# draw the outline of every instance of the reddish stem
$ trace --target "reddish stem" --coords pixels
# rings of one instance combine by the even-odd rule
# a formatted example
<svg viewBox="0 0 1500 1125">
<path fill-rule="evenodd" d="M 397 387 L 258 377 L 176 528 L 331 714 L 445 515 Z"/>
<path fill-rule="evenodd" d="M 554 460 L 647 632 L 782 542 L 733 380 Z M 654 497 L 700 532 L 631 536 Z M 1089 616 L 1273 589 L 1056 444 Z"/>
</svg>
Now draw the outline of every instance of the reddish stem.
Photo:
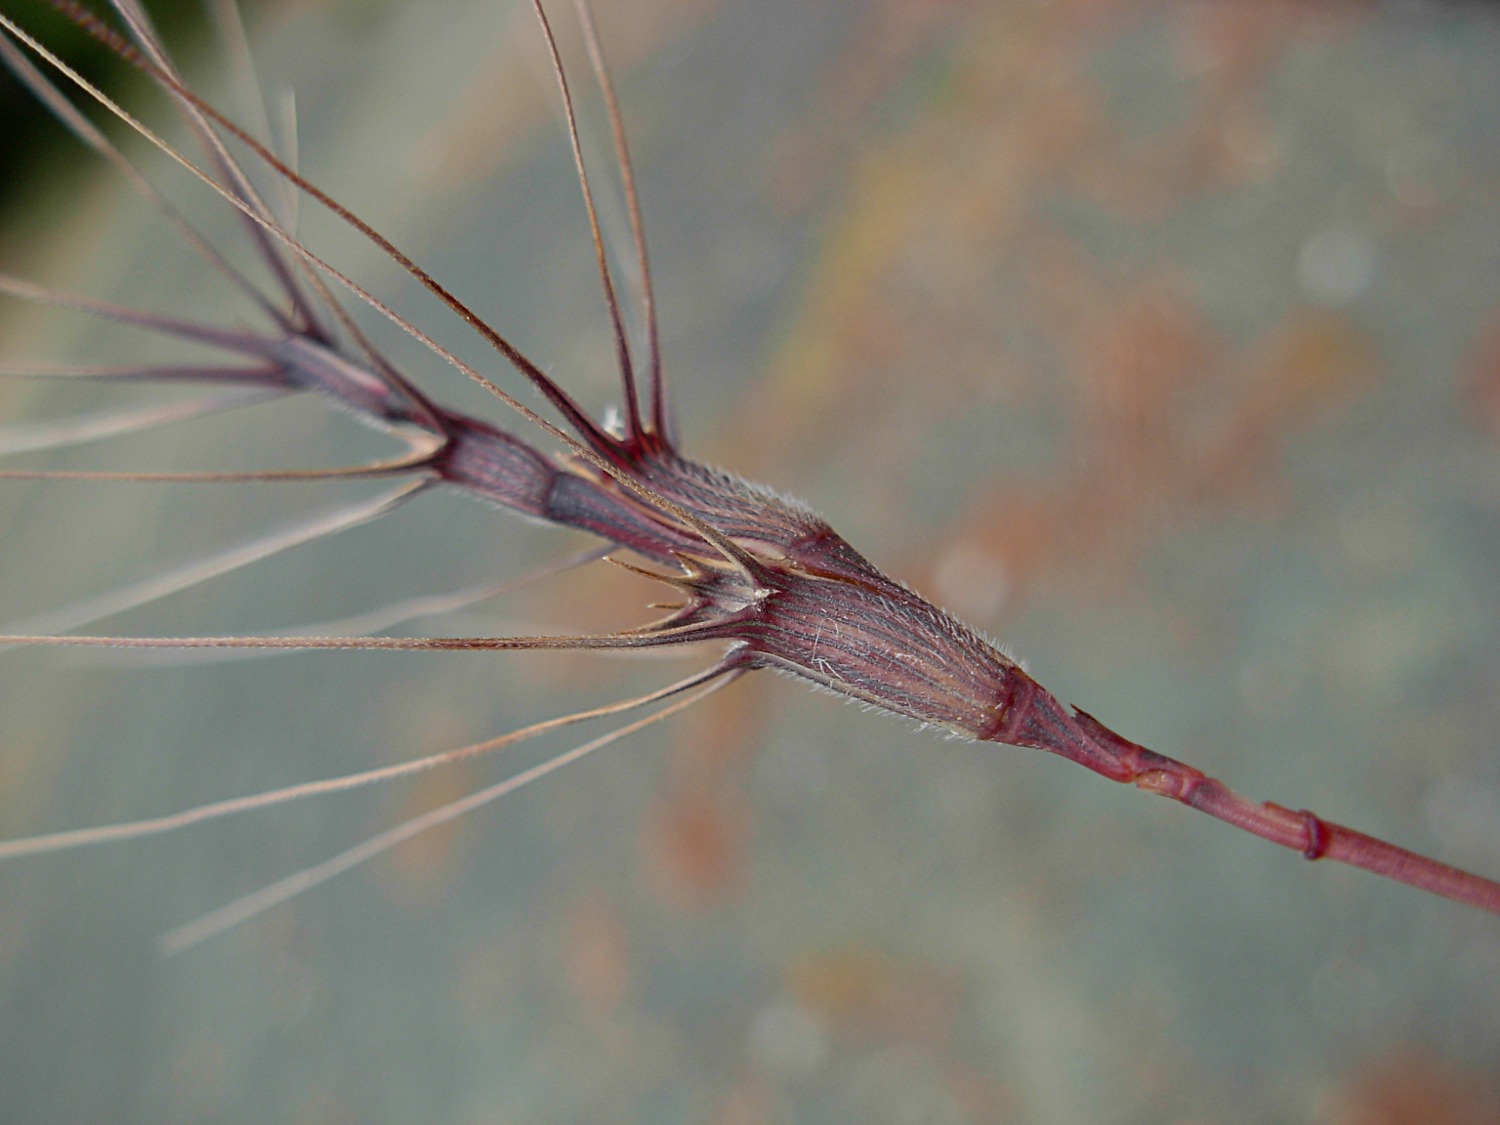
<svg viewBox="0 0 1500 1125">
<path fill-rule="evenodd" d="M 1255 802 L 1236 793 L 1199 770 L 1123 738 L 1086 713 L 1064 705 L 1017 669 L 1003 720 L 989 737 L 994 741 L 1037 748 L 1057 754 L 1119 782 L 1129 782 L 1146 791 L 1165 796 L 1284 847 L 1298 851 L 1309 860 L 1329 858 L 1495 914 L 1500 914 L 1500 883 L 1464 871 L 1324 819 L 1307 810 L 1292 810 L 1270 802 Z"/>
</svg>

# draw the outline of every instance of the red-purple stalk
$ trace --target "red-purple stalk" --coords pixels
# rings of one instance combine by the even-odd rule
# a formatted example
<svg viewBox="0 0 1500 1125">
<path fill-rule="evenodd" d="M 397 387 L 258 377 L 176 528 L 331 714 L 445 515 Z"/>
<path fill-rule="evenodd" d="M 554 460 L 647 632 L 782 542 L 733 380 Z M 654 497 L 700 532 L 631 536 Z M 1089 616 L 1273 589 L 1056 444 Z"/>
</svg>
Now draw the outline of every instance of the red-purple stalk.
<svg viewBox="0 0 1500 1125">
<path fill-rule="evenodd" d="M 682 600 L 667 618 L 645 627 L 604 637 L 475 639 L 0 637 L 4 643 L 111 644 L 162 647 L 398 648 L 651 647 L 702 641 L 725 642 L 730 652 L 707 678 L 770 667 L 788 671 L 831 691 L 972 739 L 1047 750 L 1113 780 L 1165 796 L 1313 859 L 1331 858 L 1500 915 L 1500 885 L 1296 809 L 1245 799 L 1198 770 L 1138 745 L 1052 695 L 982 636 L 871 565 L 814 512 L 767 489 L 689 460 L 675 450 L 647 288 L 645 319 L 649 324 L 648 403 L 642 404 L 613 282 L 605 261 L 565 80 L 557 63 L 608 306 L 619 347 L 626 426 L 619 436 L 590 419 L 554 381 L 385 239 L 186 88 L 135 23 L 136 47 L 72 0 L 50 0 L 54 7 L 159 82 L 210 141 L 219 170 L 216 187 L 252 223 L 293 314 L 275 316 L 275 331 L 231 333 L 173 322 L 137 320 L 165 334 L 196 337 L 252 361 L 234 381 L 276 392 L 314 391 L 428 452 L 377 467 L 367 475 L 408 473 L 460 489 L 527 517 L 592 533 L 645 561 L 644 572 L 678 589 Z M 370 239 L 475 329 L 547 399 L 568 431 L 543 421 L 500 390 L 495 394 L 568 446 L 561 456 L 549 456 L 511 433 L 433 402 L 364 344 L 339 342 L 291 280 L 302 269 L 334 321 L 353 331 L 314 269 L 321 269 L 374 305 L 373 299 L 305 250 L 248 192 L 232 162 L 226 167 L 213 127 L 233 135 L 273 169 Z M 614 98 L 587 17 L 584 27 L 614 125 L 642 270 L 646 256 Z M 204 381 L 223 380 L 222 369 L 203 369 Z M 489 381 L 441 353 L 488 387 Z M 549 46 L 552 33 L 538 4 Z"/>
</svg>

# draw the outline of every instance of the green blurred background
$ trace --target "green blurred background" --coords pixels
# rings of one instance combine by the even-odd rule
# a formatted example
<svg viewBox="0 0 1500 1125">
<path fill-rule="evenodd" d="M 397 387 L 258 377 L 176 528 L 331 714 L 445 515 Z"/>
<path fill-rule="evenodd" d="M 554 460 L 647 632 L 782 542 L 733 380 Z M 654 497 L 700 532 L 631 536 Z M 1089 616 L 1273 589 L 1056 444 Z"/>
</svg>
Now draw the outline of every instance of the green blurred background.
<svg viewBox="0 0 1500 1125">
<path fill-rule="evenodd" d="M 1212 772 L 1245 793 L 1327 816 L 1495 876 L 1500 860 L 1500 14 L 1487 5 L 1087 0 L 924 4 L 600 2 L 639 166 L 666 340 L 689 452 L 807 499 L 872 559 L 1008 644 L 1042 682 L 1132 738 Z M 0 869 L 0 1120 L 23 1122 L 1178 1122 L 1471 1123 L 1500 1121 L 1500 923 L 1360 873 L 1317 865 L 1034 753 L 952 743 L 767 676 L 169 962 L 153 958 L 153 936 L 414 813 L 573 744 L 565 739 L 390 790 L 283 809 L 148 842 L 17 862 Z M 595 409 L 611 399 L 609 352 L 583 224 L 534 22 L 518 6 L 285 3 L 248 12 L 267 85 L 296 91 L 304 169 L 444 278 Z M 691 667 L 564 656 L 318 654 L 170 668 L 108 656 L 0 653 L 0 830 L 7 836 L 136 817 L 426 753 L 665 681 Z M 458 498 L 431 497 L 388 519 L 105 623 L 121 633 L 278 630 L 521 570 L 573 543 Z M 357 486 L 158 486 L 0 485 L 0 621 L 64 604 L 370 489 Z M 88 159 L 32 153 L 58 175 L 31 180 L 0 237 L 0 269 L 183 316 L 250 318 L 172 237 Z M 313 403 L 13 463 L 168 468 L 341 463 L 388 447 Z M 613 626 L 639 620 L 644 591 L 597 566 L 431 632 Z M 100 361 L 159 354 L 156 341 L 8 301 L 0 309 L 0 359 Z M 304 208 L 308 238 L 469 357 L 497 365 L 378 258 Z M 98 409 L 127 394 L 4 382 L 0 413 L 17 420 Z M 504 416 L 386 330 L 379 341 L 443 401 Z M 184 33 L 198 82 L 233 103 L 206 34 Z M 166 174 L 186 207 L 235 239 L 209 198 Z"/>
</svg>

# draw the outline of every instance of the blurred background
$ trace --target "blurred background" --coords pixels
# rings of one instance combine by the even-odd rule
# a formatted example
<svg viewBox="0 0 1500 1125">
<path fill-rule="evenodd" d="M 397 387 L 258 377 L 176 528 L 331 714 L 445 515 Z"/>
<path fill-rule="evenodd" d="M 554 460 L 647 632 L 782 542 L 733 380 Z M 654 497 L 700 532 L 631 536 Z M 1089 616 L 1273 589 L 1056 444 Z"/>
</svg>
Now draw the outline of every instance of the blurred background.
<svg viewBox="0 0 1500 1125">
<path fill-rule="evenodd" d="M 1202 768 L 1248 795 L 1303 808 L 1491 876 L 1500 872 L 1500 14 L 1489 4 L 1076 0 L 970 3 L 599 0 L 636 158 L 686 450 L 809 501 L 871 559 L 1002 641 L 1051 689 L 1133 739 Z M 1374 877 L 1301 858 L 1036 753 L 951 742 L 766 675 L 170 961 L 154 957 L 156 935 L 397 822 L 575 744 L 565 737 L 395 787 L 0 868 L 0 1119 L 21 1122 L 1161 1122 L 1500 1122 L 1500 922 Z M 535 21 L 520 5 L 287 2 L 246 10 L 273 113 L 295 89 L 303 170 L 421 260 L 596 410 L 613 396 L 609 348 L 581 211 Z M 180 666 L 100 654 L 0 653 L 0 831 L 5 837 L 132 818 L 433 752 L 666 682 L 707 657 L 644 663 L 565 655 L 309 655 Z M 122 634 L 287 631 L 402 598 L 517 573 L 582 541 L 438 495 L 381 520 L 99 625 Z M 374 490 L 364 485 L 159 486 L 0 482 L 0 621 L 17 622 Z M 54 130 L 55 150 L 31 145 L 0 236 L 0 269 L 52 285 L 185 316 L 249 324 L 252 315 L 111 175 Z M 391 448 L 316 402 L 280 406 L 8 464 L 176 469 L 348 463 Z M 653 592 L 597 566 L 419 630 L 447 634 L 635 624 Z M 0 305 L 0 361 L 112 362 L 167 354 L 160 341 L 9 300 Z M 307 239 L 487 371 L 499 366 L 389 267 L 304 206 Z M 0 415 L 13 424 L 176 394 L 4 381 Z M 393 332 L 375 328 L 381 345 L 439 399 L 511 425 L 500 410 Z M 180 27 L 189 74 L 222 103 L 245 106 L 210 32 Z M 147 157 L 184 206 L 236 242 L 210 197 Z M 569 55 L 600 169 L 608 130 L 576 50 Z M 139 83 L 125 94 L 155 124 L 171 113 Z M 38 5 L 4 0 L 4 11 L 33 25 Z"/>
</svg>

